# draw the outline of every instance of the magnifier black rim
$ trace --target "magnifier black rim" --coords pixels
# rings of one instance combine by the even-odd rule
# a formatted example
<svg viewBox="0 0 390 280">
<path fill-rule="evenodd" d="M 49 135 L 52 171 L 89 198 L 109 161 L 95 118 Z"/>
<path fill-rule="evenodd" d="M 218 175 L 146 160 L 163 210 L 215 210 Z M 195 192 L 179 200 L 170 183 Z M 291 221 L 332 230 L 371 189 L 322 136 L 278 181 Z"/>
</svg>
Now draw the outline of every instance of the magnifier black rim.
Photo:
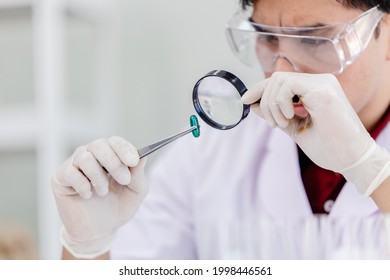
<svg viewBox="0 0 390 280">
<path fill-rule="evenodd" d="M 202 80 L 208 77 L 218 77 L 224 79 L 234 86 L 241 96 L 247 91 L 247 89 L 243 82 L 239 78 L 233 74 L 227 71 L 223 70 L 212 70 L 205 75 L 197 81 L 194 87 L 193 92 L 193 103 L 196 111 L 201 118 L 208 124 L 213 127 L 218 129 L 225 130 L 230 129 L 236 126 L 245 118 L 246 118 L 250 110 L 250 106 L 243 103 L 243 112 L 241 117 L 239 121 L 232 125 L 224 125 L 216 122 L 209 118 L 207 114 L 203 110 L 199 102 L 198 95 L 198 88 Z"/>
</svg>

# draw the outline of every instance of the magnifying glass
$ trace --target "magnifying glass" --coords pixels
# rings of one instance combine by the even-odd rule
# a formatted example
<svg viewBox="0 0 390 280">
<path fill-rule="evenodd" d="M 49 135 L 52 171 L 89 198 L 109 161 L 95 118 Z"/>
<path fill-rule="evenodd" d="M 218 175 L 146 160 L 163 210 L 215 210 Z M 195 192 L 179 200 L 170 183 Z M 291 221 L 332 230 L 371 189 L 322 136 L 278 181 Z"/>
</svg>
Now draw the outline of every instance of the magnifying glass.
<svg viewBox="0 0 390 280">
<path fill-rule="evenodd" d="M 197 113 L 206 123 L 215 128 L 225 130 L 233 128 L 246 118 L 250 110 L 250 105 L 244 104 L 241 101 L 241 97 L 247 90 L 247 89 L 243 82 L 236 76 L 228 71 L 220 70 L 212 70 L 196 82 L 193 91 L 193 104 Z M 298 103 L 300 100 L 297 94 L 292 97 L 292 103 Z"/>
<path fill-rule="evenodd" d="M 246 105 L 241 102 L 241 96 L 248 90 L 241 80 L 233 74 L 227 71 L 221 70 L 212 70 L 196 82 L 193 91 L 193 104 L 197 113 L 206 123 L 215 128 L 223 130 L 231 129 L 240 123 L 245 118 L 246 118 L 250 110 L 250 105 Z"/>
</svg>

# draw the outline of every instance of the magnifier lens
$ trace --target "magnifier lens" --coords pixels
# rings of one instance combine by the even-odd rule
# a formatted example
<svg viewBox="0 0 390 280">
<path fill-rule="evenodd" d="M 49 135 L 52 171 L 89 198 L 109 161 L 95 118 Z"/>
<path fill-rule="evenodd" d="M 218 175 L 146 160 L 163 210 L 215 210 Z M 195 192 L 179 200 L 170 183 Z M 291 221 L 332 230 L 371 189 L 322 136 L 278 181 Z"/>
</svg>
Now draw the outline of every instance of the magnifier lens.
<svg viewBox="0 0 390 280">
<path fill-rule="evenodd" d="M 246 88 L 242 82 L 234 75 L 228 72 L 220 70 L 212 71 L 198 81 L 194 88 L 193 95 L 193 100 L 195 108 L 201 118 L 207 123 L 215 128 L 222 129 L 229 129 L 237 125 L 248 113 L 248 107 L 241 102 L 241 96 L 246 90 Z"/>
</svg>

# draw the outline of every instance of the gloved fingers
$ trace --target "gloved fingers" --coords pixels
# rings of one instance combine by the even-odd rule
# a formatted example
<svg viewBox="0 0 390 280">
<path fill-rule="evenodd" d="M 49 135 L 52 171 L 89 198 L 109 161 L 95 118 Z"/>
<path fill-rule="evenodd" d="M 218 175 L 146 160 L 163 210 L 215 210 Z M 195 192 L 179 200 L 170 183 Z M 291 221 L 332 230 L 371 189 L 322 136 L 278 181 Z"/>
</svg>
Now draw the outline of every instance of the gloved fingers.
<svg viewBox="0 0 390 280">
<path fill-rule="evenodd" d="M 125 165 L 129 167 L 133 167 L 137 165 L 139 161 L 139 155 L 137 149 L 130 143 L 124 139 L 118 136 L 115 136 L 108 138 L 108 142 L 111 147 Z"/>
<path fill-rule="evenodd" d="M 52 183 L 53 188 L 55 192 L 61 195 L 73 195 L 77 193 L 84 199 L 89 199 L 92 195 L 91 187 L 92 187 L 90 182 L 80 170 L 71 164 L 65 164 L 57 173 L 53 178 Z"/>
<path fill-rule="evenodd" d="M 265 119 L 270 126 L 274 128 L 280 125 L 284 127 L 288 125 L 288 121 L 284 118 L 279 105 L 275 97 L 279 94 L 281 87 L 284 81 L 277 76 L 273 76 L 266 80 L 267 84 L 264 89 L 261 101 L 260 102 L 260 108 L 264 115 Z"/>
<path fill-rule="evenodd" d="M 279 127 L 284 128 L 288 126 L 290 121 L 294 116 L 294 109 L 292 99 L 294 95 L 289 87 L 286 83 L 284 79 L 276 79 L 276 85 L 270 88 L 270 93 L 266 95 L 269 96 L 268 100 L 268 104 L 265 104 L 265 106 L 269 107 L 269 110 L 272 116 L 273 120 Z"/>
<path fill-rule="evenodd" d="M 270 114 L 272 115 L 272 124 L 274 124 L 276 128 L 276 126 L 283 128 L 288 126 L 289 122 L 289 121 L 284 115 L 281 109 L 280 104 L 274 102 L 268 105 L 268 106 L 270 110 Z"/>
<path fill-rule="evenodd" d="M 308 113 L 315 111 L 318 115 L 318 107 L 326 105 L 329 101 L 329 95 L 327 93 L 330 81 L 327 75 L 318 76 L 316 80 L 304 74 L 299 73 L 275 72 L 270 79 L 268 77 L 268 84 L 264 91 L 262 100 L 261 101 L 261 110 L 264 114 L 267 121 L 272 127 L 278 126 L 282 128 L 286 127 L 293 118 L 298 118 L 297 123 L 302 122 L 302 119 L 308 117 Z M 296 108 L 294 107 L 293 96 L 299 96 L 299 103 Z M 318 84 L 324 79 L 324 85 L 318 86 Z M 329 75 L 330 76 L 337 81 L 333 75 Z"/>
<path fill-rule="evenodd" d="M 317 110 L 319 106 L 326 108 L 331 101 L 333 95 L 337 92 L 342 92 L 342 90 L 337 80 L 334 75 L 326 74 L 316 75 L 315 79 L 305 75 L 303 75 L 297 79 L 294 75 L 286 78 L 286 82 L 293 93 L 299 96 L 304 106 L 309 112 L 313 112 Z M 336 90 L 332 89 L 332 87 L 340 87 Z"/>
<path fill-rule="evenodd" d="M 268 124 L 272 127 L 276 127 L 277 125 L 275 121 L 273 120 L 272 115 L 268 106 L 267 105 L 269 101 L 269 90 L 272 85 L 270 85 L 271 80 L 270 79 L 266 79 L 261 82 L 257 86 L 258 89 L 261 89 L 261 98 L 259 101 L 259 108 L 254 112 L 261 112 L 260 116 L 265 119 Z M 256 107 L 252 106 L 252 110 Z"/>
<path fill-rule="evenodd" d="M 265 87 L 267 84 L 266 80 L 264 80 L 256 84 L 247 90 L 241 98 L 241 102 L 244 104 L 251 104 L 258 103 L 258 102 L 262 97 L 263 92 Z"/>
<path fill-rule="evenodd" d="M 243 95 L 241 99 L 244 104 L 252 104 L 251 110 L 266 120 L 271 127 L 275 127 L 279 124 L 275 120 L 269 106 L 270 94 L 270 90 L 273 86 L 272 81 L 273 80 L 267 79 L 258 83 L 252 87 Z"/>
<path fill-rule="evenodd" d="M 283 83 L 277 96 L 276 97 L 276 103 L 280 105 L 279 106 L 281 112 L 284 117 L 288 120 L 293 118 L 295 114 L 294 110 L 293 99 L 294 95 L 297 95 L 297 93 L 292 91 L 289 86 L 285 83 Z"/>
<path fill-rule="evenodd" d="M 91 152 L 85 151 L 85 152 L 74 155 L 73 164 L 76 168 L 80 169 L 83 173 L 89 180 L 96 193 L 101 196 L 103 196 L 107 194 L 109 186 L 109 182 L 108 175 L 96 159 Z"/>
<path fill-rule="evenodd" d="M 123 163 L 115 152 L 108 143 L 106 139 L 99 139 L 92 142 L 87 146 L 87 150 L 95 157 L 102 167 L 104 167 L 111 175 L 115 180 L 117 182 L 121 185 L 128 185 L 131 179 L 131 175 L 129 170 L 127 166 Z"/>
</svg>

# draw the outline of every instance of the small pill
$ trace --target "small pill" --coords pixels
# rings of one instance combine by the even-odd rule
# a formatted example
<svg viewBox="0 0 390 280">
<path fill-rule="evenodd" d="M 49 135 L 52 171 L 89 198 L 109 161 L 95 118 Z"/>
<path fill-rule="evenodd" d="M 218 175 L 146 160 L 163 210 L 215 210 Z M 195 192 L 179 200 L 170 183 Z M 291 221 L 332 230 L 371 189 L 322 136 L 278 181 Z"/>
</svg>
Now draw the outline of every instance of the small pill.
<svg viewBox="0 0 390 280">
<path fill-rule="evenodd" d="M 191 115 L 190 118 L 190 125 L 191 127 L 195 126 L 198 128 L 193 130 L 192 131 L 192 135 L 197 138 L 198 137 L 200 136 L 200 128 L 198 120 L 196 116 L 195 115 Z"/>
</svg>

